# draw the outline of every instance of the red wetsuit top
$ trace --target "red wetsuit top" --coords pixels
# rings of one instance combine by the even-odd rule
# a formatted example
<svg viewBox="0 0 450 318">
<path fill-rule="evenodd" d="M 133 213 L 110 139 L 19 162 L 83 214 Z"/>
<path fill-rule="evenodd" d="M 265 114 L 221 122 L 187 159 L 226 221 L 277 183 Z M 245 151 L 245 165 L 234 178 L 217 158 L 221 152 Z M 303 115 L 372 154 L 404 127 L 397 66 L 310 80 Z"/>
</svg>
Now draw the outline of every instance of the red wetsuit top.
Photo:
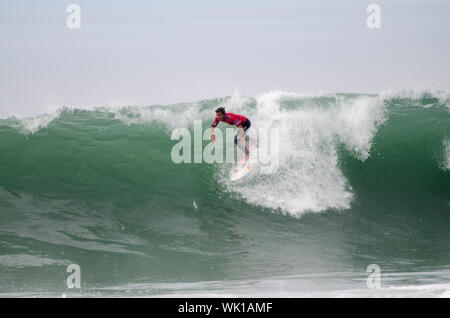
<svg viewBox="0 0 450 318">
<path fill-rule="evenodd" d="M 247 118 L 245 116 L 237 114 L 231 113 L 225 113 L 224 117 L 222 121 L 230 125 L 234 125 L 238 127 L 241 124 L 245 123 L 247 120 Z M 214 127 L 215 127 L 218 125 L 219 121 L 218 117 L 217 116 L 211 126 Z"/>
</svg>

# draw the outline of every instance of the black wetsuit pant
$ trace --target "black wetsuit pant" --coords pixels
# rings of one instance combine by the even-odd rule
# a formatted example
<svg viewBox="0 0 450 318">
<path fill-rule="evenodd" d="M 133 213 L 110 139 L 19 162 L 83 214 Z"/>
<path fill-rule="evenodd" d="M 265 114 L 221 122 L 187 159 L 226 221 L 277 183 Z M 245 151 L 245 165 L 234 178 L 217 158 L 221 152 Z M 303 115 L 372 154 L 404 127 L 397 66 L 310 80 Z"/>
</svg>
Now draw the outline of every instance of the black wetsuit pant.
<svg viewBox="0 0 450 318">
<path fill-rule="evenodd" d="M 245 153 L 249 155 L 248 144 L 249 137 L 245 135 L 247 130 L 250 128 L 251 124 L 250 120 L 247 117 L 247 120 L 242 124 L 244 132 L 245 144 Z M 235 144 L 237 144 L 238 134 L 239 136 L 239 131 L 238 131 L 234 139 Z"/>
</svg>

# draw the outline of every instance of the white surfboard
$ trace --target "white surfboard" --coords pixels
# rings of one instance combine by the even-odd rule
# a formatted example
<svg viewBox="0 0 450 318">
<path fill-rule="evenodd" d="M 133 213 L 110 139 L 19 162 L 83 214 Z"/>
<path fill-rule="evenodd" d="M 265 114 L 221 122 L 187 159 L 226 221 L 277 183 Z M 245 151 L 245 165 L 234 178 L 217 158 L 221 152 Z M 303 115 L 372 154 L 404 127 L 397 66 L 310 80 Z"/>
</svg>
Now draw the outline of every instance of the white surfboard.
<svg viewBox="0 0 450 318">
<path fill-rule="evenodd" d="M 236 181 L 241 179 L 250 172 L 253 167 L 253 164 L 250 164 L 251 160 L 245 161 L 245 155 L 243 152 L 242 155 L 238 161 L 238 162 L 235 167 L 234 166 L 230 172 L 230 180 L 232 181 Z M 256 149 L 255 142 L 250 137 L 248 147 L 250 154 L 250 158 L 252 158 L 252 155 Z M 243 150 L 242 147 L 238 146 L 240 148 Z"/>
<path fill-rule="evenodd" d="M 241 163 L 237 164 L 237 166 L 232 169 L 230 173 L 230 180 L 232 181 L 236 181 L 242 178 L 250 172 L 251 168 L 251 167 L 250 163 L 246 162 Z"/>
</svg>

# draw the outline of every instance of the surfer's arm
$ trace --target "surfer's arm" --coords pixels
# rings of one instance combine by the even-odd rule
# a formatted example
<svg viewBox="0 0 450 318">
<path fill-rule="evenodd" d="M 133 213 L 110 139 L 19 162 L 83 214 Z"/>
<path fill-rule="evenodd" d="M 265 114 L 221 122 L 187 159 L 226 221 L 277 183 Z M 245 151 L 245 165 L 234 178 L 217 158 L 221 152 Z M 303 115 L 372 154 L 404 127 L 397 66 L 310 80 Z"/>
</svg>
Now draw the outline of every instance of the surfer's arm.
<svg viewBox="0 0 450 318">
<path fill-rule="evenodd" d="M 210 128 L 211 134 L 211 142 L 214 142 L 215 140 L 214 129 L 215 128 L 211 126 Z"/>
<path fill-rule="evenodd" d="M 219 121 L 217 116 L 211 125 L 210 129 L 211 133 L 211 142 L 214 142 L 215 141 L 214 128 L 218 125 Z"/>
</svg>

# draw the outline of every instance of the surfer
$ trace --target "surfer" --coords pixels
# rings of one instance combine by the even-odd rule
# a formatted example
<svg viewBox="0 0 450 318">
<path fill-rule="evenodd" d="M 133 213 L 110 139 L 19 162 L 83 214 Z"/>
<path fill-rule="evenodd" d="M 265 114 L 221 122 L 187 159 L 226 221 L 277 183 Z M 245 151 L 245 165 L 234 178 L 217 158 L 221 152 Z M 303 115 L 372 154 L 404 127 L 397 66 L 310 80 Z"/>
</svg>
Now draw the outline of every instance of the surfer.
<svg viewBox="0 0 450 318">
<path fill-rule="evenodd" d="M 245 135 L 247 130 L 250 128 L 251 124 L 250 120 L 246 117 L 242 115 L 226 112 L 224 107 L 220 107 L 215 110 L 216 116 L 214 121 L 211 126 L 211 142 L 215 142 L 214 128 L 217 127 L 218 123 L 222 121 L 230 125 L 234 125 L 238 127 L 239 139 L 239 144 L 237 140 L 238 135 L 235 136 L 234 141 L 242 150 L 242 145 L 244 137 L 245 136 L 246 143 L 245 150 L 244 149 L 245 155 L 245 159 L 247 162 L 249 158 L 248 141 L 248 136 Z"/>
</svg>

